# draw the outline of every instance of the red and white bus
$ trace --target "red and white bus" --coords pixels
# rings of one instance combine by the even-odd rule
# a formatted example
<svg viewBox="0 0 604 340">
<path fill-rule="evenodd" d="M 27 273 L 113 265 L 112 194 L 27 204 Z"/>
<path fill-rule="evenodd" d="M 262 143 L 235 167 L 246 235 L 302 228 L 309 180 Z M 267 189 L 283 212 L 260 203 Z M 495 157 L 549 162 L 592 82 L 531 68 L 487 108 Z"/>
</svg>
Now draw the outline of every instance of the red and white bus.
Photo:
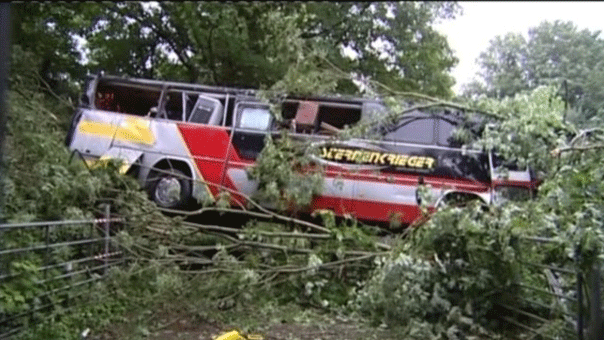
<svg viewBox="0 0 604 340">
<path fill-rule="evenodd" d="M 281 115 L 287 126 L 277 123 L 267 104 L 257 100 L 255 91 L 172 82 L 98 75 L 90 78 L 79 107 L 74 115 L 66 141 L 69 148 L 91 161 L 107 158 L 122 159 L 125 171 L 130 168 L 158 206 L 175 209 L 216 197 L 225 189 L 231 192 L 232 205 L 246 205 L 244 196 L 251 197 L 256 191 L 259 183 L 248 178 L 247 169 L 253 166 L 264 145 L 267 134 L 279 135 L 280 129 L 288 128 L 293 138 L 307 142 L 319 151 L 315 160 L 325 166 L 323 192 L 313 198 L 308 210 L 328 209 L 340 216 L 349 215 L 365 221 L 386 222 L 394 219 L 403 224 L 410 224 L 420 216 L 418 188 L 423 184 L 429 191 L 431 199 L 427 206 L 434 207 L 453 197 L 475 198 L 489 204 L 506 199 L 530 196 L 536 187 L 537 181 L 529 170 L 509 169 L 501 176 L 492 153 L 467 148 L 455 138 L 455 130 L 466 121 L 464 113 L 444 106 L 436 110 L 415 110 L 390 123 L 379 120 L 388 110 L 377 100 L 341 97 L 287 97 L 282 103 Z M 373 138 L 334 139 L 334 133 L 347 126 L 353 126 L 360 122 L 373 122 Z"/>
</svg>

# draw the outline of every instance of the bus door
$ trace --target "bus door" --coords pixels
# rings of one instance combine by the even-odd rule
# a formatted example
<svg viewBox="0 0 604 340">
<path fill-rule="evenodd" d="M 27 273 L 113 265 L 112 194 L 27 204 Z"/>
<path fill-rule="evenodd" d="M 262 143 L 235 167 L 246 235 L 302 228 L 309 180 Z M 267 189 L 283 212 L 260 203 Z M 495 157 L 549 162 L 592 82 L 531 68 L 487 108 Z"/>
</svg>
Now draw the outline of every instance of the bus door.
<svg viewBox="0 0 604 340">
<path fill-rule="evenodd" d="M 273 119 L 268 105 L 256 102 L 240 101 L 235 105 L 231 130 L 231 141 L 224 165 L 222 180 L 222 185 L 233 188 L 237 191 L 249 196 L 253 195 L 257 188 L 257 184 L 255 181 L 248 179 L 246 169 L 254 164 L 256 159 L 264 147 L 266 135 L 272 131 Z M 239 201 L 243 201 L 240 197 Z"/>
</svg>

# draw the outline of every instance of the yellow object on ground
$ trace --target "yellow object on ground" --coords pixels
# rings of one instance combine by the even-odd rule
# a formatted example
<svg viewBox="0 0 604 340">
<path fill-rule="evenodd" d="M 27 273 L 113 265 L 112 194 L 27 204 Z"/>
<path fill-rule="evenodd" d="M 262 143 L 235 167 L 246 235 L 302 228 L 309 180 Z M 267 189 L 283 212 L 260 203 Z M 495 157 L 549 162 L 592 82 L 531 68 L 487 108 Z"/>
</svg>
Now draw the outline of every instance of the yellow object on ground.
<svg viewBox="0 0 604 340">
<path fill-rule="evenodd" d="M 234 330 L 227 333 L 223 334 L 216 338 L 214 339 L 217 340 L 263 340 L 263 337 L 259 335 L 250 335 L 247 337 L 241 335 L 238 331 Z"/>
</svg>

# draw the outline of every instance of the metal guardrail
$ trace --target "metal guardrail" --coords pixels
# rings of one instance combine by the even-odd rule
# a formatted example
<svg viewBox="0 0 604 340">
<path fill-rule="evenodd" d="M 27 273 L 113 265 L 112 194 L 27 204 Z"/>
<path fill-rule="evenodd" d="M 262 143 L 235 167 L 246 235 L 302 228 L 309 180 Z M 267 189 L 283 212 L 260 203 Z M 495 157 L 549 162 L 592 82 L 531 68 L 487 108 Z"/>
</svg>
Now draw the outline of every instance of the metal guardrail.
<svg viewBox="0 0 604 340">
<path fill-rule="evenodd" d="M 30 324 L 45 317 L 58 303 L 64 307 L 69 305 L 70 300 L 89 292 L 90 285 L 104 277 L 110 267 L 123 263 L 120 249 L 113 239 L 115 230 L 124 219 L 110 217 L 110 209 L 107 205 L 105 218 L 89 220 L 77 220 L 4 224 L 0 224 L 0 288 L 13 293 L 14 301 L 10 304 L 0 305 L 0 339 L 7 339 L 21 332 Z"/>
<path fill-rule="evenodd" d="M 512 306 L 502 303 L 498 304 L 503 308 L 511 312 L 514 317 L 507 315 L 500 317 L 503 321 L 531 333 L 531 339 L 570 339 L 575 338 L 579 340 L 604 340 L 604 325 L 602 320 L 600 267 L 595 265 L 587 270 L 581 270 L 580 266 L 581 256 L 580 252 L 576 250 L 574 258 L 562 263 L 555 264 L 549 263 L 537 263 L 521 260 L 522 270 L 529 272 L 527 276 L 540 281 L 539 287 L 536 282 L 518 282 L 514 285 L 519 289 L 524 290 L 523 296 L 532 296 L 517 302 L 518 306 Z M 534 247 L 529 253 L 539 253 L 545 250 L 547 244 L 555 246 L 560 242 L 554 239 L 542 237 L 523 237 L 518 240 L 523 244 L 519 249 L 522 257 L 523 248 Z M 562 330 L 558 331 L 558 338 L 548 334 L 544 330 L 548 324 L 556 320 L 562 323 Z"/>
</svg>

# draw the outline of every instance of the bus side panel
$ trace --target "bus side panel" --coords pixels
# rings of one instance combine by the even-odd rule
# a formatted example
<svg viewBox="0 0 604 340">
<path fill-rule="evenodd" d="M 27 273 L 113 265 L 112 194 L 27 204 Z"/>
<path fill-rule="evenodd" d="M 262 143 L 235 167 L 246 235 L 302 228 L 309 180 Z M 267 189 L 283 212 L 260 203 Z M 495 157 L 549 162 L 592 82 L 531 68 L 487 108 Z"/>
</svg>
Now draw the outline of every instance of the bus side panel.
<svg viewBox="0 0 604 340">
<path fill-rule="evenodd" d="M 80 152 L 83 156 L 93 158 L 100 158 L 110 147 L 117 128 L 117 123 L 120 119 L 120 114 L 107 111 L 103 111 L 91 109 L 81 109 L 81 115 L 73 131 L 73 136 L 69 148 Z"/>
<path fill-rule="evenodd" d="M 203 178 L 209 183 L 211 193 L 215 196 L 222 192 L 221 187 L 223 186 L 230 190 L 231 194 L 236 193 L 236 189 L 228 176 L 223 176 L 229 145 L 230 136 L 228 128 L 196 124 L 177 124 L 184 140 L 197 167 Z M 230 155 L 230 160 L 237 162 L 240 160 L 236 151 L 231 146 Z"/>
<path fill-rule="evenodd" d="M 484 154 L 469 151 L 465 153 L 458 150 L 427 145 L 419 145 L 387 142 L 360 141 L 360 142 L 328 143 L 321 147 L 321 158 L 331 164 L 335 162 L 353 171 L 342 171 L 341 183 L 353 188 L 353 197 L 341 201 L 344 209 L 352 212 L 355 217 L 366 220 L 387 222 L 393 218 L 404 224 L 410 224 L 422 214 L 418 202 L 423 198 L 418 195 L 418 189 L 421 183 L 428 185 L 430 198 L 425 202 L 429 207 L 434 205 L 439 199 L 451 191 L 472 193 L 478 196 L 489 192 L 488 163 Z M 317 208 L 327 203 L 319 198 L 316 204 Z"/>
<path fill-rule="evenodd" d="M 235 205 L 246 205 L 247 197 L 252 199 L 257 190 L 258 183 L 247 176 L 247 169 L 254 166 L 256 158 L 264 146 L 265 133 L 259 133 L 239 131 L 235 133 L 229 148 L 230 135 L 229 130 L 224 128 L 196 127 L 182 125 L 183 136 L 189 145 L 190 150 L 205 178 L 215 183 L 222 181 L 221 185 L 231 190 L 231 203 Z M 310 207 L 311 211 L 319 209 L 329 209 L 334 211 L 339 215 L 350 214 L 354 215 L 353 206 L 344 204 L 344 199 L 351 199 L 353 193 L 352 184 L 345 185 L 339 179 L 342 174 L 342 167 L 325 167 L 325 177 L 322 194 L 314 200 Z M 257 202 L 268 208 L 277 208 L 266 202 Z M 220 190 L 217 187 L 213 192 L 215 196 Z"/>
</svg>

